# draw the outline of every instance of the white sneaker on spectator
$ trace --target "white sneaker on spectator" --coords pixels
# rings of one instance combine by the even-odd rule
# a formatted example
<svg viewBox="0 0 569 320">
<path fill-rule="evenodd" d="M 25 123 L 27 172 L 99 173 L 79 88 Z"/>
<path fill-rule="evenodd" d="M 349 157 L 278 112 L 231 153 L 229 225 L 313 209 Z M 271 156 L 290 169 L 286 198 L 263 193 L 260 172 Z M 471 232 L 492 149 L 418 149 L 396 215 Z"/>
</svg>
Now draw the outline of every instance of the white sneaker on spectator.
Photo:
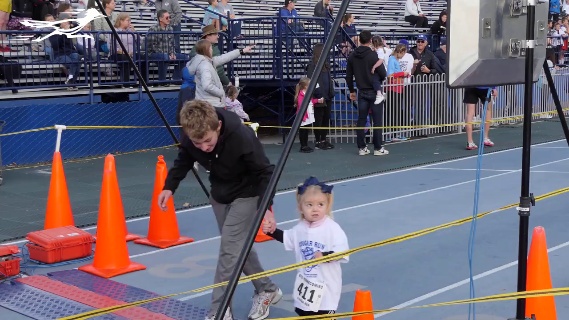
<svg viewBox="0 0 569 320">
<path fill-rule="evenodd" d="M 362 156 L 366 155 L 370 153 L 369 149 L 367 147 L 363 147 L 365 148 L 359 149 L 359 155 Z"/>
<path fill-rule="evenodd" d="M 381 93 L 377 93 L 376 97 L 376 101 L 375 99 L 374 104 L 380 104 L 385 99 L 383 94 Z"/>
<path fill-rule="evenodd" d="M 484 141 L 484 146 L 491 147 L 495 146 L 494 145 L 494 143 L 488 138 L 487 137 Z"/>
<path fill-rule="evenodd" d="M 378 150 L 374 150 L 374 156 L 380 156 L 389 154 L 389 151 L 387 150 L 383 147 L 382 148 Z"/>
</svg>

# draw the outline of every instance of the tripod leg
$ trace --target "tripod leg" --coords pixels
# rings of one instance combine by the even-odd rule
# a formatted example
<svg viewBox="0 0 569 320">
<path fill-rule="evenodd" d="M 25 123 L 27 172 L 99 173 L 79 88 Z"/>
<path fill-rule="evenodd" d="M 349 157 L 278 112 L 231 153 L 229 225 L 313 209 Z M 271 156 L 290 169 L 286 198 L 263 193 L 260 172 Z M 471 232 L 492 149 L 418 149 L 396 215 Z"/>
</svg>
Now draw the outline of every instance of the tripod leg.
<svg viewBox="0 0 569 320">
<path fill-rule="evenodd" d="M 546 76 L 548 85 L 553 98 L 554 102 L 561 124 L 566 140 L 569 146 L 569 128 L 567 124 L 567 121 L 564 115 L 559 98 L 549 67 L 546 60 L 544 60 L 543 68 Z"/>
</svg>

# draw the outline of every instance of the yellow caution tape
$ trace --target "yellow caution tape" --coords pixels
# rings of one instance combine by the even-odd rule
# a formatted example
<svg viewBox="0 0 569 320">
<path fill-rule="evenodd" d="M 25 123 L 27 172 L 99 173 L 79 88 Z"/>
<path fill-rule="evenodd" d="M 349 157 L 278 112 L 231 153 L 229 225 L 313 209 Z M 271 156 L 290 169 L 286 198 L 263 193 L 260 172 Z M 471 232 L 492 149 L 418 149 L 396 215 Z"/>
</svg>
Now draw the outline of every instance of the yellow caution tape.
<svg viewBox="0 0 569 320">
<path fill-rule="evenodd" d="M 293 271 L 300 268 L 339 259 L 345 256 L 371 249 L 405 241 L 419 237 L 452 227 L 459 226 L 472 221 L 474 217 L 468 217 L 429 228 L 398 236 L 381 241 L 354 248 L 349 250 L 328 255 L 321 258 L 300 262 L 251 275 L 240 278 L 239 284 L 262 278 Z M 176 296 L 184 295 L 206 291 L 215 288 L 227 285 L 228 281 L 211 285 L 188 291 L 166 295 L 150 299 L 142 300 L 106 308 L 102 308 L 79 314 L 62 318 L 59 320 L 79 320 L 110 313 L 132 307 Z M 539 201 L 569 192 L 569 187 L 563 188 L 535 197 L 535 201 Z M 517 207 L 519 203 L 513 203 L 492 211 L 488 211 L 478 214 L 476 218 L 482 218 L 491 214 L 497 212 Z M 500 297 L 506 294 L 491 296 L 491 300 L 479 302 L 499 301 L 496 297 Z M 432 306 L 452 305 L 457 302 L 446 302 L 448 303 L 437 304 Z M 339 313 L 328 317 L 333 318 L 339 318 Z M 459 300 L 462 301 L 469 301 L 463 303 L 471 303 L 470 300 Z M 475 302 L 484 298 L 481 298 L 475 299 Z M 378 310 L 382 312 L 389 312 L 384 310 Z M 569 288 L 560 288 L 565 289 L 569 292 Z M 513 296 L 517 294 L 509 294 Z"/>
<path fill-rule="evenodd" d="M 358 127 L 354 126 L 332 127 L 333 126 L 325 127 L 302 126 L 300 129 L 310 130 L 314 129 L 329 130 L 356 130 L 391 129 L 423 129 L 432 128 L 449 127 L 481 124 L 481 121 L 475 121 L 471 122 L 462 122 L 428 125 L 391 126 L 376 126 Z M 66 130 L 100 130 L 123 129 L 151 129 L 166 128 L 166 126 L 66 126 Z M 48 130 L 55 130 L 55 127 L 45 127 L 41 128 L 0 134 L 0 137 L 22 134 Z M 489 120 L 485 123 L 502 123 L 509 122 L 513 120 L 523 119 L 523 115 Z M 289 126 L 282 126 L 260 125 L 256 128 L 267 128 L 290 129 L 292 128 Z M 549 114 L 556 114 L 556 111 L 546 111 L 548 112 L 532 113 L 532 117 L 534 117 Z M 244 122 L 244 124 L 248 125 L 255 124 L 251 122 Z M 172 128 L 179 128 L 182 126 L 169 126 Z M 569 111 L 569 108 L 564 108 L 563 111 Z"/>
</svg>

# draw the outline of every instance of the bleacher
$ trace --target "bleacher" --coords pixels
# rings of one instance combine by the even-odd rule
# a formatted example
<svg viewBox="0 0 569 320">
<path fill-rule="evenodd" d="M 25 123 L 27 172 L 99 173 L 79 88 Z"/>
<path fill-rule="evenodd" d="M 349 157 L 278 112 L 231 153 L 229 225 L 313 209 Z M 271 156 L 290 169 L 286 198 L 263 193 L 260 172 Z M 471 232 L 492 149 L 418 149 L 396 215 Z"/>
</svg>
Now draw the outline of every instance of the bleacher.
<svg viewBox="0 0 569 320">
<path fill-rule="evenodd" d="M 275 75 L 275 52 L 278 48 L 273 29 L 275 24 L 278 10 L 283 4 L 283 0 L 235 0 L 230 3 L 234 8 L 238 19 L 242 19 L 242 39 L 233 40 L 232 47 L 240 47 L 252 43 L 257 44 L 256 55 L 237 60 L 231 67 L 234 73 L 238 73 L 241 79 L 246 81 L 249 74 L 250 79 L 273 79 Z M 426 31 L 413 28 L 403 20 L 403 11 L 405 0 L 386 0 L 381 2 L 365 0 L 352 0 L 348 12 L 356 16 L 355 24 L 359 30 L 368 29 L 375 33 L 386 36 L 388 43 L 395 44 L 401 36 L 412 39 L 415 34 Z M 43 52 L 35 50 L 30 40 L 11 36 L 9 45 L 16 51 L 2 54 L 6 58 L 21 64 L 23 69 L 21 77 L 14 81 L 24 88 L 61 91 L 66 89 L 62 65 L 50 63 L 47 55 Z M 79 90 L 103 88 L 118 84 L 118 70 L 113 60 L 100 56 L 94 64 L 83 63 L 80 79 L 89 79 L 79 84 Z M 182 53 L 188 53 L 198 37 L 204 12 L 203 8 L 208 6 L 207 1 L 195 1 L 179 0 L 184 16 L 182 31 L 193 33 L 182 37 L 181 44 Z M 154 6 L 151 0 L 145 6 L 138 0 L 116 0 L 116 12 L 129 12 L 134 26 L 142 39 L 150 26 L 156 23 Z M 282 44 L 282 64 L 286 65 L 287 78 L 294 79 L 303 74 L 305 65 L 311 55 L 307 48 L 297 45 L 291 53 Z M 439 12 L 446 7 L 446 1 L 432 1 L 423 0 L 421 4 L 431 23 L 438 19 Z M 296 4 L 296 9 L 303 18 L 311 18 L 316 0 L 308 1 L 299 0 Z M 307 36 L 323 40 L 323 32 L 320 26 L 307 20 Z M 156 66 L 149 65 L 149 81 L 157 80 Z M 113 77 L 107 76 L 103 70 L 111 67 L 117 76 Z M 10 91 L 0 90 L 0 96 L 11 97 Z M 337 12 L 340 3 L 333 3 Z M 294 59 L 287 59 L 289 55 Z"/>
</svg>

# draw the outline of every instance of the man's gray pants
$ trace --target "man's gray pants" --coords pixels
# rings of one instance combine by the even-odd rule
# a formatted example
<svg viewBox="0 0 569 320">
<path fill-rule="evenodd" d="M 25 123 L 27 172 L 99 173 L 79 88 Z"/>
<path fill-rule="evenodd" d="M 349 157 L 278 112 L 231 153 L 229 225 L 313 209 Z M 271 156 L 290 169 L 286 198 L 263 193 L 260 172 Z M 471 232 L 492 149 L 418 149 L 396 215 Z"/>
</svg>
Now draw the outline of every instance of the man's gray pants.
<svg viewBox="0 0 569 320">
<path fill-rule="evenodd" d="M 221 240 L 218 261 L 214 279 L 215 284 L 226 281 L 229 281 L 237 262 L 240 253 L 245 243 L 247 235 L 250 229 L 257 210 L 258 197 L 246 198 L 239 198 L 235 200 L 230 204 L 220 204 L 210 197 L 210 201 L 217 221 L 221 236 Z M 244 266 L 243 271 L 244 275 L 250 275 L 265 271 L 262 267 L 255 249 L 252 248 Z M 265 292 L 263 291 L 273 292 L 277 290 L 277 287 L 267 276 L 253 281 L 256 293 Z M 226 286 L 218 287 L 213 289 L 211 306 L 209 315 L 212 315 L 216 313 L 222 301 Z"/>
</svg>

